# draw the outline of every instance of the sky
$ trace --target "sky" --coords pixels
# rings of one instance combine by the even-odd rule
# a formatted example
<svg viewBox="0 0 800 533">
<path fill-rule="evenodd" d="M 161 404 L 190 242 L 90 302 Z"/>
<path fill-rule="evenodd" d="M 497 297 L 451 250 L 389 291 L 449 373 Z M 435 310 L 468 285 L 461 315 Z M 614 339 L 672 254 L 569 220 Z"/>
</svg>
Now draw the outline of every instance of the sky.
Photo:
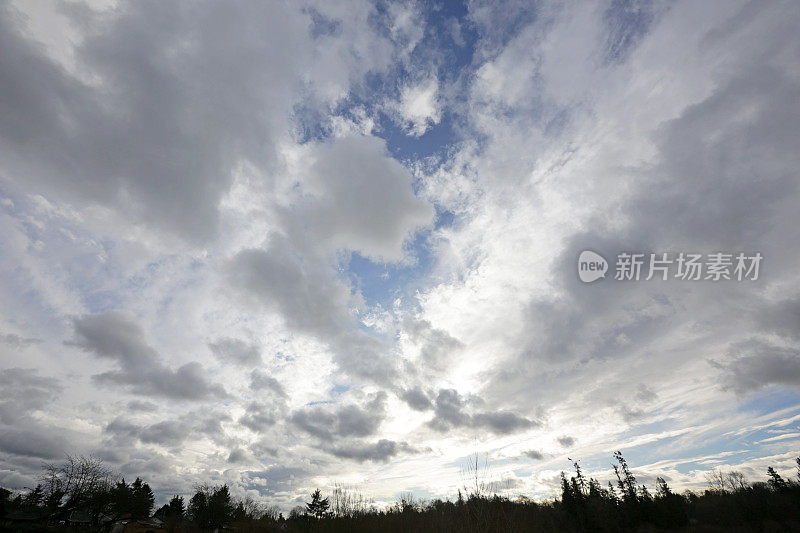
<svg viewBox="0 0 800 533">
<path fill-rule="evenodd" d="M 484 481 L 503 496 L 557 496 L 559 472 L 578 459 L 587 474 L 610 481 L 612 453 L 621 449 L 642 484 L 663 476 L 674 489 L 703 490 L 709 469 L 739 470 L 752 480 L 764 479 L 767 465 L 790 477 L 800 448 L 800 149 L 800 3 L 789 1 L 434 2 L 217 1 L 64 2 L 0 1 L 0 485 L 20 491 L 35 484 L 42 465 L 70 454 L 92 454 L 126 477 L 142 476 L 162 502 L 201 483 L 228 484 L 233 494 L 288 509 L 337 483 L 356 488 L 382 505 L 408 493 L 422 499 L 455 497 L 474 453 L 485 459 Z M 762 259 L 745 279 L 682 279 L 676 275 L 680 253 Z M 607 261 L 605 278 L 582 282 L 577 258 L 588 249 Z M 641 279 L 617 279 L 621 253 L 645 257 Z M 648 277 L 652 253 L 672 261 L 667 277 Z"/>
</svg>

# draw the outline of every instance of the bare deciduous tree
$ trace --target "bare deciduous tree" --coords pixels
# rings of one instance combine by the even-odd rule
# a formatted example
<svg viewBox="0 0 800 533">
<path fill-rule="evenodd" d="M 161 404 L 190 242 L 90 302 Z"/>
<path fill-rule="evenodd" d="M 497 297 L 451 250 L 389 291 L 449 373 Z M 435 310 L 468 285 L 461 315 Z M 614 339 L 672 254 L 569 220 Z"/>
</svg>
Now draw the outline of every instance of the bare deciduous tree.
<svg viewBox="0 0 800 533">
<path fill-rule="evenodd" d="M 45 494 L 54 503 L 58 503 L 66 497 L 65 507 L 72 509 L 85 504 L 91 496 L 109 490 L 116 478 L 115 474 L 99 459 L 89 456 L 78 456 L 66 455 L 65 462 L 58 464 L 44 464 L 44 471 L 40 478 Z"/>
<path fill-rule="evenodd" d="M 732 493 L 744 490 L 749 486 L 743 473 L 736 471 L 725 472 L 717 468 L 714 468 L 705 474 L 706 479 L 709 489 L 714 492 L 730 492 Z"/>
<path fill-rule="evenodd" d="M 713 468 L 705 473 L 706 482 L 710 491 L 715 492 L 726 492 L 727 479 L 725 473 L 717 468 Z"/>
<path fill-rule="evenodd" d="M 352 486 L 335 482 L 331 497 L 331 509 L 335 516 L 340 517 L 351 517 L 366 513 L 369 509 L 372 502 L 361 492 L 356 488 Z"/>
<path fill-rule="evenodd" d="M 470 496 L 482 497 L 486 495 L 487 491 L 487 486 L 486 479 L 488 475 L 489 463 L 488 458 L 488 454 L 483 454 L 483 458 L 477 451 L 469 457 L 467 462 L 461 473 L 464 480 L 464 489 L 466 494 Z"/>
<path fill-rule="evenodd" d="M 743 473 L 736 471 L 731 471 L 726 474 L 726 482 L 727 486 L 731 492 L 735 492 L 744 490 L 749 486 Z"/>
</svg>

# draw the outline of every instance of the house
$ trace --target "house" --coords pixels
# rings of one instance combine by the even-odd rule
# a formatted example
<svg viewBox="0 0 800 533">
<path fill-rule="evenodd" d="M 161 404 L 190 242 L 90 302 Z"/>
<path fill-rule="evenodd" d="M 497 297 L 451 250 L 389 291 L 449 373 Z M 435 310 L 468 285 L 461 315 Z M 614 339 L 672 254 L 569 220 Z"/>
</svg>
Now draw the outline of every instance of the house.
<svg viewBox="0 0 800 533">
<path fill-rule="evenodd" d="M 148 519 L 119 521 L 115 523 L 110 530 L 110 533 L 166 533 L 167 531 L 160 520 L 153 518 Z"/>
<path fill-rule="evenodd" d="M 87 527 L 91 525 L 91 516 L 88 510 L 76 510 L 71 512 L 67 520 L 67 525 L 76 526 L 80 526 Z"/>
</svg>

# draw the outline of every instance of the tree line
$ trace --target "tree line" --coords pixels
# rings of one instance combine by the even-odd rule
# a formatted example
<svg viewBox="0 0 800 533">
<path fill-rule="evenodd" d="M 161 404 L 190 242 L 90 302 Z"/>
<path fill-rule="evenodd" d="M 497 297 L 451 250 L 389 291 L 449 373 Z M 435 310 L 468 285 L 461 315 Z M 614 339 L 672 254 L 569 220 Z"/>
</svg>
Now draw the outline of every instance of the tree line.
<svg viewBox="0 0 800 533">
<path fill-rule="evenodd" d="M 800 530 L 800 456 L 797 460 L 797 478 L 783 478 L 773 467 L 768 468 L 764 481 L 748 482 L 742 473 L 713 470 L 707 474 L 708 488 L 701 492 L 674 493 L 665 479 L 659 477 L 653 490 L 639 483 L 621 452 L 614 453 L 613 478 L 604 485 L 594 477 L 586 477 L 578 461 L 573 462 L 574 474 L 561 473 L 561 498 L 537 502 L 522 496 L 513 499 L 492 493 L 481 479 L 477 456 L 466 472 L 474 478 L 451 500 L 416 501 L 409 494 L 387 508 L 379 509 L 359 492 L 338 484 L 327 497 L 317 488 L 304 505 L 296 507 L 285 517 L 276 506 L 266 506 L 249 497 L 234 499 L 227 485 L 197 485 L 188 501 L 176 494 L 168 503 L 154 510 L 155 497 L 149 485 L 139 477 L 130 483 L 116 477 L 99 459 L 68 456 L 63 463 L 45 465 L 38 485 L 23 494 L 0 488 L 0 531 L 53 531 L 63 527 L 73 531 L 107 531 L 119 521 L 139 521 L 152 525 L 152 531 L 195 532 L 230 530 L 253 532 L 286 531 L 343 532 L 375 531 L 424 532 L 633 531 L 745 531 Z M 72 518 L 77 513 L 86 518 L 77 526 Z"/>
</svg>

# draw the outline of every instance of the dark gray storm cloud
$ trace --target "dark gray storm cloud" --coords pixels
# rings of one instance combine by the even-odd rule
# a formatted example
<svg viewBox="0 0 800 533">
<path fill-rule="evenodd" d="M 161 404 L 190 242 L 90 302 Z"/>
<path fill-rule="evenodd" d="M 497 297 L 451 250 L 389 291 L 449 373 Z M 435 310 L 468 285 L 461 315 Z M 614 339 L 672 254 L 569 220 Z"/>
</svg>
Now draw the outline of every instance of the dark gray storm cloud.
<svg viewBox="0 0 800 533">
<path fill-rule="evenodd" d="M 613 395 L 613 399 L 609 403 L 615 405 L 616 411 L 622 419 L 629 424 L 634 424 L 643 420 L 648 414 L 652 412 L 652 404 L 657 400 L 658 396 L 651 388 L 644 384 L 640 383 L 634 390 L 628 392 L 630 386 L 626 386 L 621 389 L 617 389 Z M 608 398 L 602 395 L 596 399 L 599 401 L 608 401 Z"/>
<path fill-rule="evenodd" d="M 628 423 L 633 423 L 641 419 L 646 415 L 646 411 L 642 409 L 623 404 L 617 407 L 617 411 L 623 420 Z"/>
<path fill-rule="evenodd" d="M 145 474 L 149 478 L 155 477 L 159 475 L 163 475 L 171 471 L 174 467 L 169 455 L 164 455 L 156 453 L 152 453 L 145 457 L 136 457 L 125 463 L 120 466 L 120 473 L 128 479 Z M 155 496 L 171 497 L 163 494 L 158 494 L 158 489 Z"/>
<path fill-rule="evenodd" d="M 127 408 L 132 411 L 149 412 L 154 412 L 158 411 L 158 405 L 152 402 L 145 401 L 139 400 L 132 400 L 127 403 Z"/>
<path fill-rule="evenodd" d="M 400 398 L 408 404 L 413 409 L 419 411 L 425 411 L 431 409 L 433 405 L 430 399 L 425 391 L 418 387 L 403 390 L 400 395 Z"/>
<path fill-rule="evenodd" d="M 164 421 L 148 425 L 140 425 L 132 422 L 120 416 L 107 424 L 103 431 L 113 436 L 119 442 L 120 438 L 128 439 L 128 444 L 135 444 L 137 440 L 147 444 L 157 444 L 165 446 L 177 446 L 184 442 L 191 435 L 191 424 L 187 421 L 180 420 Z"/>
<path fill-rule="evenodd" d="M 479 412 L 473 415 L 471 421 L 472 426 L 486 429 L 496 434 L 509 434 L 514 433 L 535 427 L 537 423 L 525 417 L 509 411 L 493 411 L 491 412 Z"/>
<path fill-rule="evenodd" d="M 470 420 L 469 415 L 464 412 L 466 402 L 456 390 L 450 389 L 440 390 L 435 400 L 435 416 L 429 423 L 431 427 L 439 431 L 445 431 L 452 427 L 458 427 L 467 425 Z"/>
<path fill-rule="evenodd" d="M 247 463 L 250 459 L 246 451 L 240 448 L 234 448 L 229 454 L 227 460 L 228 463 L 236 464 L 239 463 Z"/>
<path fill-rule="evenodd" d="M 249 478 L 263 480 L 264 484 L 259 486 L 260 490 L 264 490 L 268 496 L 283 491 L 291 490 L 314 475 L 310 468 L 299 466 L 288 466 L 283 464 L 270 466 L 262 470 L 254 471 L 247 471 L 246 473 Z"/>
<path fill-rule="evenodd" d="M 537 450 L 528 450 L 523 452 L 523 455 L 528 458 L 535 461 L 539 461 L 544 459 L 544 455 L 541 451 Z"/>
<path fill-rule="evenodd" d="M 557 437 L 557 441 L 562 447 L 567 448 L 571 447 L 575 444 L 575 440 L 573 437 L 564 435 L 566 436 Z"/>
<path fill-rule="evenodd" d="M 173 445 L 181 443 L 187 436 L 186 428 L 181 424 L 174 421 L 164 421 L 141 428 L 138 437 L 142 443 L 149 444 Z"/>
<path fill-rule="evenodd" d="M 88 315 L 74 319 L 75 338 L 67 344 L 76 346 L 101 358 L 116 362 L 120 370 L 106 372 L 92 376 L 96 382 L 108 385 L 115 384 L 129 386 L 132 393 L 147 395 L 156 395 L 175 399 L 196 400 L 225 397 L 226 393 L 222 387 L 209 381 L 202 366 L 196 362 L 187 363 L 173 370 L 164 365 L 158 353 L 146 343 L 144 332 L 131 316 L 122 312 L 111 311 L 93 315 Z"/>
<path fill-rule="evenodd" d="M 240 424 L 256 432 L 264 432 L 274 425 L 278 421 L 279 413 L 275 407 L 256 402 L 251 402 L 246 408 L 246 412 L 239 420 Z"/>
<path fill-rule="evenodd" d="M 275 235 L 266 249 L 247 249 L 236 254 L 228 265 L 227 272 L 229 281 L 251 300 L 279 311 L 290 327 L 325 336 L 334 336 L 352 322 L 346 311 L 350 296 L 350 290 L 322 264 L 305 264 L 288 239 Z"/>
<path fill-rule="evenodd" d="M 324 194 L 305 195 L 291 211 L 285 214 L 294 239 L 311 238 L 313 242 L 336 249 L 351 249 L 378 260 L 390 261 L 402 258 L 403 244 L 415 230 L 432 222 L 435 213 L 432 205 L 414 195 L 409 171 L 389 155 L 383 140 L 372 136 L 349 136 L 318 146 L 313 154 L 315 158 L 310 170 L 309 191 L 322 190 Z"/>
<path fill-rule="evenodd" d="M 51 460 L 61 457 L 64 452 L 64 438 L 54 433 L 53 428 L 29 427 L 25 429 L 3 428 L 0 432 L 0 451 L 14 455 Z"/>
<path fill-rule="evenodd" d="M 315 406 L 298 410 L 291 414 L 290 421 L 294 426 L 311 435 L 323 440 L 330 441 L 337 437 L 366 437 L 375 433 L 386 415 L 386 393 L 381 391 L 372 395 L 371 399 L 362 406 L 349 404 L 332 407 Z"/>
<path fill-rule="evenodd" d="M 29 346 L 41 343 L 41 339 L 23 337 L 15 334 L 0 334 L 0 343 L 6 344 L 12 348 L 17 349 L 23 349 Z"/>
<path fill-rule="evenodd" d="M 444 432 L 454 428 L 467 427 L 478 429 L 484 429 L 496 434 L 508 434 L 536 427 L 539 423 L 525 417 L 509 411 L 500 410 L 494 411 L 477 411 L 473 413 L 468 412 L 468 404 L 475 402 L 470 402 L 453 389 L 441 389 L 437 395 L 434 406 L 434 416 L 428 423 L 429 427 L 437 431 Z"/>
<path fill-rule="evenodd" d="M 235 11 L 213 2 L 177 3 L 144 2 L 119 6 L 117 16 L 108 19 L 79 6 L 61 10 L 79 26 L 87 29 L 86 39 L 75 49 L 77 64 L 102 82 L 91 86 L 45 54 L 43 48 L 27 37 L 11 3 L 3 3 L 0 27 L 5 52 L 0 59 L 0 120 L 5 125 L 0 132 L 0 152 L 5 172 L 24 180 L 35 180 L 37 185 L 76 203 L 96 203 L 116 208 L 131 219 L 198 241 L 216 234 L 219 200 L 231 185 L 233 168 L 244 158 L 269 169 L 275 159 L 272 140 L 285 121 L 297 75 L 294 61 L 307 52 L 308 19 L 298 10 L 279 4 L 241 3 Z M 255 69 L 252 62 L 254 57 L 264 58 Z M 276 54 L 279 49 L 292 50 L 291 54 Z"/>
<path fill-rule="evenodd" d="M 758 390 L 770 385 L 781 385 L 800 389 L 800 350 L 793 347 L 789 348 L 756 339 L 735 343 L 729 350 L 727 360 L 713 363 L 722 371 L 722 386 L 741 394 Z"/>
<path fill-rule="evenodd" d="M 286 398 L 288 396 L 282 384 L 275 378 L 258 369 L 254 369 L 250 374 L 250 389 L 254 391 L 266 392 L 270 392 L 276 395 L 280 398 Z"/>
<path fill-rule="evenodd" d="M 249 343 L 239 339 L 229 338 L 221 338 L 213 342 L 208 344 L 209 348 L 216 357 L 222 362 L 228 362 L 245 366 L 255 366 L 261 362 L 261 353 L 260 346 L 255 343 Z"/>
<path fill-rule="evenodd" d="M 227 434 L 223 424 L 233 420 L 229 413 L 223 410 L 217 410 L 205 411 L 191 412 L 188 414 L 196 422 L 193 429 L 199 437 L 204 437 L 209 439 L 219 446 L 230 447 L 231 440 Z"/>
<path fill-rule="evenodd" d="M 75 434 L 70 430 L 40 421 L 36 415 L 36 411 L 45 410 L 61 396 L 65 387 L 59 379 L 40 375 L 39 370 L 18 368 L 10 368 L 0 371 L 0 452 L 18 458 L 12 461 L 17 464 L 23 459 L 38 460 L 36 467 L 40 466 L 42 460 L 53 460 L 58 458 L 73 445 Z"/>
<path fill-rule="evenodd" d="M 211 411 L 209 412 L 190 412 L 186 416 L 163 420 L 150 424 L 143 424 L 135 422 L 124 416 L 120 416 L 114 419 L 104 427 L 104 433 L 111 437 L 111 445 L 126 449 L 131 448 L 138 442 L 145 444 L 154 444 L 169 447 L 176 447 L 188 440 L 196 440 L 202 438 L 207 438 L 221 445 L 228 444 L 222 423 L 230 420 L 230 416 L 223 412 Z"/>
<path fill-rule="evenodd" d="M 44 407 L 54 401 L 63 390 L 63 386 L 57 379 L 39 375 L 39 371 L 33 369 L 11 368 L 0 371 L 0 423 L 12 424 L 21 418 L 27 416 L 33 411 Z"/>
<path fill-rule="evenodd" d="M 639 384 L 637 387 L 636 392 L 634 397 L 636 401 L 643 403 L 651 402 L 651 401 L 655 400 L 658 396 L 651 388 L 644 384 Z"/>
<path fill-rule="evenodd" d="M 800 88 L 800 83 L 793 76 L 765 64 L 746 64 L 744 70 L 725 82 L 707 99 L 686 109 L 682 115 L 663 124 L 654 138 L 661 152 L 660 162 L 629 203 L 634 217 L 627 229 L 634 242 L 642 235 L 647 235 L 652 247 L 662 247 L 666 244 L 677 243 L 697 249 L 753 250 L 769 245 L 768 233 L 773 229 L 774 220 L 797 210 L 796 205 L 785 202 L 798 194 L 798 182 L 795 170 L 800 159 L 793 147 L 800 132 L 800 107 L 795 96 Z M 730 111 L 748 109 L 744 116 Z M 651 193 L 659 190 L 658 199 Z M 771 261 L 779 259 L 770 253 Z"/>
<path fill-rule="evenodd" d="M 232 286 L 238 290 L 240 295 L 259 307 L 264 307 L 279 312 L 290 328 L 310 334 L 329 344 L 337 354 L 337 361 L 342 369 L 352 375 L 385 384 L 396 372 L 387 358 L 384 344 L 379 340 L 368 335 L 359 329 L 354 317 L 349 312 L 350 290 L 325 263 L 318 260 L 305 260 L 286 237 L 274 235 L 266 249 L 247 249 L 236 254 L 226 266 L 227 277 Z"/>
<path fill-rule="evenodd" d="M 465 347 L 460 341 L 441 329 L 434 328 L 428 320 L 418 320 L 408 316 L 403 321 L 403 330 L 409 335 L 409 340 L 420 347 L 420 356 L 423 369 L 435 372 L 442 370 L 458 356 L 458 351 Z"/>
<path fill-rule="evenodd" d="M 416 451 L 405 442 L 400 443 L 386 439 L 381 439 L 375 443 L 352 442 L 344 441 L 329 449 L 330 453 L 335 456 L 344 459 L 354 460 L 358 462 L 372 461 L 375 462 L 387 462 L 393 457 L 402 452 L 409 453 Z"/>
<path fill-rule="evenodd" d="M 773 333 L 790 341 L 800 341 L 800 298 L 794 298 L 792 299 L 783 299 L 773 302 L 768 302 L 755 314 L 760 329 L 767 332 Z"/>
</svg>

